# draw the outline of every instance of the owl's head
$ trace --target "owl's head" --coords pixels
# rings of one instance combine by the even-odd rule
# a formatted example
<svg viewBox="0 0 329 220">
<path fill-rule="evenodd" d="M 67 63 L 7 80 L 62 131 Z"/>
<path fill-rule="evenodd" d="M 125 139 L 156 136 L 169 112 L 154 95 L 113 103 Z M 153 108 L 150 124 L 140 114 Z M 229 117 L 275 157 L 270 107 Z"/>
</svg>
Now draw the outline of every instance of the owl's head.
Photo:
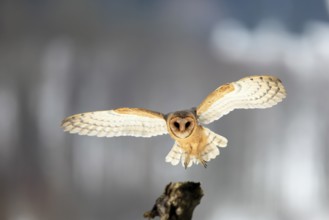
<svg viewBox="0 0 329 220">
<path fill-rule="evenodd" d="M 195 114 L 192 113 L 194 112 L 188 111 L 178 111 L 168 115 L 167 121 L 169 133 L 174 137 L 182 139 L 184 139 L 188 137 L 192 134 L 195 129 L 197 125 Z"/>
</svg>

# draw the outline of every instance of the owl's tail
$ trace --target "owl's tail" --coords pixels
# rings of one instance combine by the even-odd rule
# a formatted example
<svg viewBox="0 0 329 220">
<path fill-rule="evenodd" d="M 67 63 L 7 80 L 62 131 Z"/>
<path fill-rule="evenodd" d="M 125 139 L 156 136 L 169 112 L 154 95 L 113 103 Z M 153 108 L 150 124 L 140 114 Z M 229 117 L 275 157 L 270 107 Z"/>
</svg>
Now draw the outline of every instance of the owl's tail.
<svg viewBox="0 0 329 220">
<path fill-rule="evenodd" d="M 181 162 L 184 167 L 188 167 L 192 166 L 193 163 L 197 164 L 201 163 L 204 165 L 209 161 L 212 159 L 216 158 L 220 153 L 218 147 L 226 147 L 228 142 L 226 138 L 213 132 L 207 128 L 203 127 L 205 134 L 207 138 L 207 143 L 204 149 L 201 153 L 199 157 L 190 155 L 186 152 L 179 146 L 178 142 L 175 142 L 175 143 L 171 150 L 166 157 L 166 162 L 168 162 L 172 164 L 173 165 L 177 165 L 181 160 Z"/>
<path fill-rule="evenodd" d="M 207 162 L 215 158 L 220 154 L 219 147 L 223 148 L 227 146 L 228 140 L 224 137 L 220 135 L 215 133 L 209 129 L 204 127 L 203 126 L 204 131 L 206 134 L 208 143 L 207 144 L 205 147 L 204 151 L 201 154 L 202 159 Z"/>
<path fill-rule="evenodd" d="M 183 153 L 184 155 L 184 152 L 182 148 L 181 149 L 176 141 L 174 145 L 168 154 L 165 159 L 165 161 L 171 163 L 172 165 L 176 165 L 180 162 L 182 155 Z"/>
</svg>

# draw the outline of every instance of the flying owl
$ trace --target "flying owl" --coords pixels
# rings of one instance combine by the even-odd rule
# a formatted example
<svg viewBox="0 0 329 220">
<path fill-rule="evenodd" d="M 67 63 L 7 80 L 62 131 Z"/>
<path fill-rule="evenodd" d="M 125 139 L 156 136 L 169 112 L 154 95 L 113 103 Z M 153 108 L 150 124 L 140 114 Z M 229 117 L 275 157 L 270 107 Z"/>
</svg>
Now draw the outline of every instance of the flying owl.
<svg viewBox="0 0 329 220">
<path fill-rule="evenodd" d="M 166 114 L 141 108 L 119 108 L 111 110 L 90 112 L 73 115 L 64 119 L 61 126 L 68 132 L 83 135 L 102 137 L 128 136 L 143 137 L 150 137 L 158 135 L 168 134 L 176 141 L 168 154 L 165 160 L 173 165 L 177 165 L 180 161 L 185 168 L 190 167 L 193 163 L 198 164 L 202 164 L 205 168 L 208 161 L 217 157 L 220 153 L 219 149 L 227 146 L 227 139 L 220 135 L 203 126 L 217 120 L 235 109 L 264 108 L 268 108 L 273 106 L 282 101 L 286 96 L 286 91 L 279 78 L 271 76 L 250 76 L 241 79 L 235 82 L 225 84 L 219 87 L 208 95 L 198 107 L 187 110 L 178 111 Z"/>
</svg>

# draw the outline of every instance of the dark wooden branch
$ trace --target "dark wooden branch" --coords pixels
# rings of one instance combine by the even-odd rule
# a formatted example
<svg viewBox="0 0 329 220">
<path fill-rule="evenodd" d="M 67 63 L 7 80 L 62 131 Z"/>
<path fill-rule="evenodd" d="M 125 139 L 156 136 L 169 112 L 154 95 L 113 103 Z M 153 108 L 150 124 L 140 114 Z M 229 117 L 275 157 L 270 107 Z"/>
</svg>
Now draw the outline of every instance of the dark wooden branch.
<svg viewBox="0 0 329 220">
<path fill-rule="evenodd" d="M 200 202 L 203 196 L 203 192 L 200 186 L 200 183 L 188 182 L 178 182 L 176 183 L 169 183 L 166 187 L 163 194 L 157 199 L 153 207 L 150 211 L 144 213 L 144 218 L 152 219 L 159 215 L 160 220 L 191 220 L 192 218 L 193 212 L 195 208 Z"/>
</svg>

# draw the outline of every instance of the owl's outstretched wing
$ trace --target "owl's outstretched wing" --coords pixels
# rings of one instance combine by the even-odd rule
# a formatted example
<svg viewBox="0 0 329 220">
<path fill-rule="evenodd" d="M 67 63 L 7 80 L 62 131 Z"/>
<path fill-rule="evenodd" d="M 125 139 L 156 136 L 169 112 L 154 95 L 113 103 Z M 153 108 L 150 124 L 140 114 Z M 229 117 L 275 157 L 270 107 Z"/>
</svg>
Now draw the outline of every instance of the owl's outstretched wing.
<svg viewBox="0 0 329 220">
<path fill-rule="evenodd" d="M 70 116 L 64 119 L 61 125 L 65 131 L 72 133 L 76 133 L 83 135 L 103 137 L 126 136 L 145 137 L 149 137 L 168 133 L 165 119 L 162 113 L 161 113 L 139 108 L 118 108 L 118 109 L 103 111 L 99 111 L 83 113 Z"/>
<path fill-rule="evenodd" d="M 286 91 L 279 78 L 271 76 L 252 76 L 243 78 L 238 81 L 226 84 L 221 86 L 208 95 L 204 101 L 197 107 L 196 112 L 200 123 L 208 124 L 220 118 L 235 109 L 264 108 L 268 108 L 282 101 L 286 96 Z"/>
</svg>

